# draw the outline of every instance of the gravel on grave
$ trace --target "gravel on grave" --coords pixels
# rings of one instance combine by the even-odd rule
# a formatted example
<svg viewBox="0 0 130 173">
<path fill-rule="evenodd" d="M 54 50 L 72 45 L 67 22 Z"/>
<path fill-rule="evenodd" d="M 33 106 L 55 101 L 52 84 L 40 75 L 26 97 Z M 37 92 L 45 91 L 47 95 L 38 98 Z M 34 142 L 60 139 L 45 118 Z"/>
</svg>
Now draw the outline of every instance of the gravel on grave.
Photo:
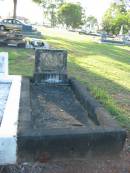
<svg viewBox="0 0 130 173">
<path fill-rule="evenodd" d="M 38 85 L 31 84 L 31 105 L 32 115 L 33 127 L 34 129 L 43 128 L 58 128 L 77 127 L 84 127 L 89 125 L 88 120 L 88 115 L 86 110 L 84 109 L 76 98 L 73 92 L 69 86 L 60 86 L 52 85 L 54 86 L 42 84 Z"/>
<path fill-rule="evenodd" d="M 0 122 L 1 122 L 5 107 L 7 99 L 8 99 L 9 92 L 11 84 L 9 83 L 0 83 Z"/>
</svg>

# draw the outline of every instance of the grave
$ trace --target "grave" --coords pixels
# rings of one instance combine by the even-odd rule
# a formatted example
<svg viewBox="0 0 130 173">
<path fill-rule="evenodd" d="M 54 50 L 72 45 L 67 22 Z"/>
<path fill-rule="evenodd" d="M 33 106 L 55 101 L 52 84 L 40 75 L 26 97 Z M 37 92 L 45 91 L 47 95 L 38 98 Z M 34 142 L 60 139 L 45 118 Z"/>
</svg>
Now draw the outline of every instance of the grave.
<svg viewBox="0 0 130 173">
<path fill-rule="evenodd" d="M 0 31 L 0 46 L 8 46 L 22 48 L 40 48 L 42 49 L 49 48 L 49 46 L 43 39 L 39 39 L 41 38 L 41 35 L 38 40 L 38 38 L 33 38 L 36 36 L 34 35 L 30 37 L 30 35 L 26 35 L 22 32 L 18 32 L 18 31 L 13 30 L 11 31 Z"/>
<path fill-rule="evenodd" d="M 18 140 L 18 162 L 22 162 L 37 161 L 41 158 L 45 160 L 51 160 L 56 158 L 73 157 L 83 157 L 89 154 L 93 155 L 99 153 L 117 153 L 122 150 L 126 136 L 126 131 L 122 129 L 103 107 L 103 106 L 92 97 L 87 89 L 80 84 L 76 79 L 67 77 L 67 53 L 65 50 L 47 49 L 37 49 L 35 55 L 35 69 L 33 79 L 25 78 L 22 79 L 20 106 L 19 114 L 18 135 L 17 142 Z"/>
<path fill-rule="evenodd" d="M 125 39 L 125 37 L 120 36 L 112 37 L 114 36 L 109 36 L 105 33 L 102 33 L 101 36 L 100 42 L 103 43 L 113 44 L 124 45 L 125 43 L 124 37 Z"/>
<path fill-rule="evenodd" d="M 49 48 L 49 44 L 42 39 L 32 38 L 26 38 L 26 48 L 34 48 L 47 49 Z"/>
<path fill-rule="evenodd" d="M 10 31 L 0 31 L 0 46 L 6 46 L 21 47 L 25 47 L 26 41 L 25 43 L 24 37 L 22 33 L 14 30 Z"/>
<path fill-rule="evenodd" d="M 17 155 L 16 151 L 17 149 L 17 142 L 16 144 L 17 138 L 16 140 L 17 134 L 17 122 L 18 118 L 19 102 L 20 97 L 21 81 L 21 77 L 19 76 L 12 76 L 8 75 L 8 53 L 6 52 L 1 52 L 0 55 L 0 165 L 5 164 L 11 164 L 16 163 Z"/>
<path fill-rule="evenodd" d="M 35 38 L 33 37 L 38 38 L 40 39 L 42 35 L 41 32 L 37 31 L 22 31 L 22 34 L 26 37 L 30 37 Z"/>
</svg>

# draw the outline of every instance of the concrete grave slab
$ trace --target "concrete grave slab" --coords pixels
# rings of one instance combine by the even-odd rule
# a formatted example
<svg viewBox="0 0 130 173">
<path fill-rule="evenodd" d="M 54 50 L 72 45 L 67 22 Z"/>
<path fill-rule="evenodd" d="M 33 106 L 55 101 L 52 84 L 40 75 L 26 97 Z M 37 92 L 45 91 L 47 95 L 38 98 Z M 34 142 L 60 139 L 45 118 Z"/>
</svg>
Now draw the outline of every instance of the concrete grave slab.
<svg viewBox="0 0 130 173">
<path fill-rule="evenodd" d="M 19 161 L 36 161 L 42 154 L 42 157 L 46 156 L 52 159 L 59 157 L 72 157 L 85 156 L 91 153 L 93 155 L 100 153 L 118 153 L 122 150 L 126 137 L 126 131 L 119 126 L 116 121 L 112 119 L 111 115 L 104 109 L 102 105 L 95 100 L 90 94 L 76 79 L 72 78 L 68 79 L 67 76 L 67 55 L 66 51 L 60 50 L 36 50 L 35 65 L 35 71 L 33 79 L 25 78 L 22 79 L 22 86 L 21 95 L 19 116 L 18 135 L 18 151 Z M 53 76 L 55 78 L 50 80 L 50 75 L 48 79 L 48 74 Z M 62 77 L 57 79 L 55 75 L 62 75 Z"/>
<path fill-rule="evenodd" d="M 2 111 L 1 117 L 0 134 L 0 165 L 15 164 L 17 159 L 17 130 L 18 120 L 19 106 L 21 87 L 21 77 L 19 76 L 8 76 L 8 78 L 0 80 L 0 87 L 4 85 L 7 85 L 8 89 L 9 90 L 5 91 L 5 97 L 3 98 L 0 97 L 0 101 L 1 103 L 4 98 L 4 105 L 1 107 Z M 2 87 L 0 92 L 4 92 Z"/>
</svg>

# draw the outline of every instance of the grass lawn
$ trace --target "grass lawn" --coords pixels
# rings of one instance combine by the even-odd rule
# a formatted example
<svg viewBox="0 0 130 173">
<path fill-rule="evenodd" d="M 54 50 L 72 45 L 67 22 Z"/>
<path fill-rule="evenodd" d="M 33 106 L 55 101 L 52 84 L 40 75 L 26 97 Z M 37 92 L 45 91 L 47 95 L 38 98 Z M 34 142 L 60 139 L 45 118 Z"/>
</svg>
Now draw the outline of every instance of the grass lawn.
<svg viewBox="0 0 130 173">
<path fill-rule="evenodd" d="M 123 126 L 128 128 L 130 131 L 130 48 L 126 46 L 118 46 L 114 45 L 100 44 L 93 41 L 97 39 L 93 37 L 88 37 L 85 35 L 80 35 L 77 33 L 63 32 L 58 30 L 48 29 L 44 29 L 43 31 L 48 42 L 54 47 L 60 48 L 67 49 L 68 53 L 68 71 L 70 76 L 74 76 L 84 84 L 88 88 L 95 98 L 97 98 L 108 110 L 112 114 L 114 118 L 118 119 L 119 123 Z"/>
<path fill-rule="evenodd" d="M 130 130 L 130 48 L 128 47 L 99 44 L 91 40 L 91 38 L 84 35 L 79 35 L 78 33 L 62 32 L 58 30 L 50 29 L 42 29 L 45 38 L 53 47 L 66 49 L 68 52 L 68 72 L 70 76 L 74 76 L 84 84 L 88 88 L 95 98 L 97 98 L 107 109 L 113 116 L 113 117 L 117 119 L 122 126 Z M 34 64 L 34 50 L 14 49 L 0 48 L 0 50 L 9 52 L 9 65 L 10 74 L 21 74 L 26 76 L 30 76 L 33 74 Z"/>
<path fill-rule="evenodd" d="M 17 75 L 15 74 L 19 75 L 28 76 L 32 76 L 34 69 L 34 62 L 35 54 L 34 50 L 24 49 L 9 48 L 3 47 L 5 48 L 0 48 L 0 52 L 3 51 L 3 52 L 5 51 L 9 53 L 9 74 L 12 75 Z"/>
</svg>

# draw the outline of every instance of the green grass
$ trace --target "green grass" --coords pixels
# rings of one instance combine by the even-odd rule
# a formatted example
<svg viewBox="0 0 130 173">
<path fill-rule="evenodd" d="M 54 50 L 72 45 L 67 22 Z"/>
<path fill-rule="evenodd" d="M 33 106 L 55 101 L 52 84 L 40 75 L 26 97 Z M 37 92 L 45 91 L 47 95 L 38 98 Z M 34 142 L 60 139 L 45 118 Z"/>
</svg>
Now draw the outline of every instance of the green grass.
<svg viewBox="0 0 130 173">
<path fill-rule="evenodd" d="M 109 45 L 103 44 L 99 44 L 91 40 L 91 38 L 84 35 L 81 35 L 74 33 L 65 32 L 67 31 L 62 32 L 48 28 L 43 30 L 46 41 L 50 43 L 52 47 L 66 49 L 68 52 L 68 70 L 69 76 L 73 76 L 82 82 L 84 86 L 89 89 L 93 96 L 101 102 L 107 109 L 119 122 L 122 126 L 130 130 L 130 49 L 129 47 Z M 9 51 L 9 66 L 10 74 L 18 74 L 26 76 L 32 76 L 34 67 L 34 50 L 14 49 L 1 48 L 0 51 Z"/>
<path fill-rule="evenodd" d="M 113 116 L 117 119 L 122 126 L 128 128 L 130 131 L 130 48 L 126 46 L 126 47 L 111 45 L 101 44 L 94 42 L 91 38 L 84 35 L 80 35 L 76 33 L 72 33 L 64 32 L 64 35 L 62 32 L 50 29 L 44 30 L 47 40 L 53 47 L 62 48 L 67 50 L 69 55 L 68 62 L 68 71 L 70 76 L 75 76 L 79 80 L 89 89 L 93 96 L 101 102 Z"/>
<path fill-rule="evenodd" d="M 27 50 L 23 49 L 9 48 L 4 47 L 6 48 L 0 48 L 0 51 L 5 51 L 9 53 L 9 74 L 12 75 L 17 75 L 15 74 L 19 75 L 28 76 L 32 76 L 34 69 L 34 52 L 33 50 L 25 49 Z"/>
</svg>

